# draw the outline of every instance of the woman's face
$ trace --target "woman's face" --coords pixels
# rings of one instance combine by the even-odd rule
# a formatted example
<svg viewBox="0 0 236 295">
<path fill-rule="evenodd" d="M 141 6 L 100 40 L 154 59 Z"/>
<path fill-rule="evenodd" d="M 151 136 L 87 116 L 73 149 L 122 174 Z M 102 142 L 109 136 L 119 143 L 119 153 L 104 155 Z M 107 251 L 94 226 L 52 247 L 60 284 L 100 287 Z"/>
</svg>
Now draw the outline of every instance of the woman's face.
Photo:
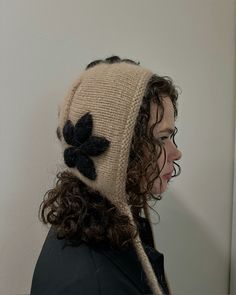
<svg viewBox="0 0 236 295">
<path fill-rule="evenodd" d="M 182 154 L 175 146 L 171 137 L 171 132 L 167 129 L 171 129 L 173 134 L 175 127 L 174 112 L 174 108 L 172 103 L 170 97 L 165 97 L 163 100 L 164 111 L 163 118 L 161 122 L 157 124 L 153 130 L 153 135 L 155 139 L 159 138 L 163 143 L 163 147 L 166 151 L 166 160 L 165 157 L 164 150 L 158 160 L 158 165 L 160 170 L 162 170 L 159 177 L 155 181 L 152 188 L 151 192 L 154 194 L 160 194 L 164 192 L 170 179 L 165 176 L 168 173 L 172 172 L 172 176 L 173 174 L 174 165 L 173 162 L 181 158 Z M 160 115 L 160 111 L 156 119 L 157 113 L 157 107 L 158 109 L 157 103 L 151 101 L 150 108 L 150 118 L 148 124 L 148 129 L 155 123 L 158 118 L 159 121 Z M 152 171 L 151 167 L 149 167 L 148 172 Z M 162 188 L 161 183 L 160 178 L 162 179 Z M 154 177 L 154 175 L 151 176 Z"/>
</svg>

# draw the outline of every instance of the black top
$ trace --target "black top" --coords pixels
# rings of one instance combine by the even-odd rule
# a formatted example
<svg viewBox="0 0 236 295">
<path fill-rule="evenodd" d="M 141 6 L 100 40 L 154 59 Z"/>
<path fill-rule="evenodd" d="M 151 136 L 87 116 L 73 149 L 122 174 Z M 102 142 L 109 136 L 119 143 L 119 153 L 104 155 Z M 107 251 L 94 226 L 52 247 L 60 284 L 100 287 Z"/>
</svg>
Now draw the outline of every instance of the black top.
<svg viewBox="0 0 236 295">
<path fill-rule="evenodd" d="M 93 247 L 83 243 L 77 246 L 68 245 L 64 239 L 57 239 L 54 229 L 51 227 L 46 238 L 36 264 L 33 274 L 30 295 L 129 295 L 152 294 L 147 282 L 146 276 L 135 250 L 132 245 L 120 250 L 115 250 L 105 245 Z M 152 236 L 150 239 L 150 226 L 147 219 L 140 217 L 140 234 L 145 252 L 149 258 L 161 287 L 164 294 L 170 294 L 166 282 L 164 272 L 164 255 L 145 242 L 153 242 Z"/>
</svg>

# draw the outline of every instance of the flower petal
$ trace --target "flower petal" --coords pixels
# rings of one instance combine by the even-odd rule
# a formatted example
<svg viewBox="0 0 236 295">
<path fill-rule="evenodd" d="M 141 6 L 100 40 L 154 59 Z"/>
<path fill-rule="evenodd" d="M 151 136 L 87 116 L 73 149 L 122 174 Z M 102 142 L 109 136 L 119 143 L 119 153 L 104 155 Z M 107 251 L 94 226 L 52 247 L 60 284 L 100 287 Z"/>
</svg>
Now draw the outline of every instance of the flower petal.
<svg viewBox="0 0 236 295">
<path fill-rule="evenodd" d="M 58 126 L 56 130 L 56 134 L 58 139 L 61 140 L 61 136 L 60 127 Z"/>
<path fill-rule="evenodd" d="M 80 118 L 75 125 L 74 141 L 77 146 L 79 146 L 87 140 L 90 136 L 92 132 L 93 123 L 92 119 L 92 115 L 88 112 Z"/>
<path fill-rule="evenodd" d="M 76 165 L 76 160 L 78 152 L 78 148 L 74 147 L 69 147 L 64 150 L 64 160 L 65 164 L 69 167 L 75 167 Z"/>
<path fill-rule="evenodd" d="M 73 145 L 74 141 L 74 127 L 73 123 L 69 120 L 67 120 L 63 128 L 63 136 L 67 144 L 72 145 Z"/>
<path fill-rule="evenodd" d="M 111 142 L 104 137 L 92 136 L 87 140 L 87 141 L 80 146 L 80 149 L 87 154 L 91 156 L 96 156 L 101 154 L 105 151 L 106 151 L 110 143 Z"/>
<path fill-rule="evenodd" d="M 96 172 L 94 164 L 92 159 L 91 159 L 85 154 L 81 152 L 78 152 L 78 155 L 76 161 L 76 166 L 79 171 L 85 176 L 88 178 L 93 180 L 96 179 Z"/>
</svg>

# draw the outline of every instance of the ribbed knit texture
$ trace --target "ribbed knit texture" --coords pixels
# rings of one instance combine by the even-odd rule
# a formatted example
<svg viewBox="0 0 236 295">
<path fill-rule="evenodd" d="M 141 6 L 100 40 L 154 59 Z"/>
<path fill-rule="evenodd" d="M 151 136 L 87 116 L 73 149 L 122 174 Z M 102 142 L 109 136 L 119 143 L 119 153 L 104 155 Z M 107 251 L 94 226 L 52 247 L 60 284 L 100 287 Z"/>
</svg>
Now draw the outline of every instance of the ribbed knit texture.
<svg viewBox="0 0 236 295">
<path fill-rule="evenodd" d="M 111 64 L 99 64 L 82 72 L 79 78 L 75 81 L 62 102 L 59 109 L 59 125 L 61 132 L 65 123 L 69 119 L 74 124 L 87 112 L 91 113 L 93 120 L 93 127 L 92 134 L 99 136 L 103 136 L 110 141 L 110 147 L 102 154 L 95 157 L 91 157 L 95 165 L 97 176 L 94 181 L 86 177 L 75 168 L 66 168 L 86 184 L 95 190 L 97 190 L 114 204 L 119 209 L 121 213 L 126 214 L 130 219 L 132 224 L 135 226 L 132 214 L 127 202 L 125 187 L 129 153 L 135 124 L 147 84 L 153 73 L 149 70 L 136 65 L 123 62 Z M 147 277 L 150 287 L 155 295 L 163 294 L 154 272 L 151 264 L 143 248 L 139 234 L 133 241 L 136 251 Z M 62 154 L 69 145 L 62 139 Z"/>
</svg>

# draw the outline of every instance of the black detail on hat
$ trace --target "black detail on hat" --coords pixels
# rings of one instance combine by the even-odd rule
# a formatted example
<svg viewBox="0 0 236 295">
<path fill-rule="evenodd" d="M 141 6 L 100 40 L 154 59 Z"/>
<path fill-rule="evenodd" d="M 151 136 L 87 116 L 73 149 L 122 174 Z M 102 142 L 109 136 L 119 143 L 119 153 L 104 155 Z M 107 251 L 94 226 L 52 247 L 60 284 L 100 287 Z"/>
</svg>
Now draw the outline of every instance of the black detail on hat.
<svg viewBox="0 0 236 295">
<path fill-rule="evenodd" d="M 61 139 L 61 134 L 60 129 L 61 128 L 57 127 L 56 132 L 57 137 L 60 141 Z"/>
<path fill-rule="evenodd" d="M 103 137 L 96 136 L 92 136 L 92 128 L 93 126 L 92 115 L 88 112 L 80 118 L 75 125 L 69 120 L 67 120 L 63 128 L 63 136 L 67 144 L 72 146 L 65 149 L 64 154 L 64 158 L 65 164 L 69 167 L 75 167 L 85 176 L 92 180 L 96 179 L 96 171 L 93 160 L 88 156 L 97 156 L 101 154 L 106 151 L 109 146 L 110 141 Z"/>
</svg>

